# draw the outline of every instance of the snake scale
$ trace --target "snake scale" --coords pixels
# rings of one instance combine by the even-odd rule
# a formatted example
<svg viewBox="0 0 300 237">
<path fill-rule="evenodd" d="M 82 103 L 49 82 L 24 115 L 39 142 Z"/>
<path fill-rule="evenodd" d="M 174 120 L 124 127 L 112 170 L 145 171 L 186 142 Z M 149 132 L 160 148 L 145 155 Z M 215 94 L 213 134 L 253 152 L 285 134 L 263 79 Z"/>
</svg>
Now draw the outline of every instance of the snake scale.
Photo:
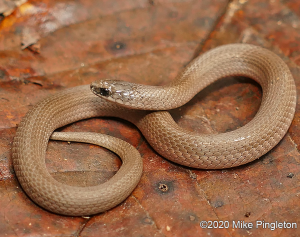
<svg viewBox="0 0 300 237">
<path fill-rule="evenodd" d="M 257 159 L 269 151 L 280 141 L 287 131 L 294 116 L 296 103 L 296 90 L 294 80 L 288 67 L 281 58 L 269 51 L 260 47 L 247 44 L 231 44 L 216 48 L 203 54 L 191 62 L 168 86 L 148 86 L 119 81 L 105 80 L 96 81 L 90 85 L 80 86 L 64 90 L 39 102 L 28 112 L 19 125 L 14 139 L 12 156 L 15 172 L 20 183 L 25 191 L 36 203 L 50 211 L 61 214 L 74 216 L 95 214 L 109 209 L 121 202 L 131 193 L 139 181 L 142 173 L 142 161 L 138 152 L 130 145 L 120 140 L 103 135 L 92 133 L 52 133 L 55 129 L 76 121 L 93 117 L 104 116 L 111 116 L 125 119 L 135 124 L 153 148 L 164 157 L 181 165 L 203 169 L 220 169 L 238 166 Z M 243 127 L 227 133 L 205 135 L 187 131 L 177 125 L 166 110 L 178 107 L 186 103 L 197 93 L 210 84 L 219 79 L 227 76 L 245 76 L 253 79 L 261 85 L 263 92 L 261 105 L 255 117 Z M 106 147 L 119 155 L 124 163 L 113 178 L 103 184 L 89 187 L 72 187 L 55 180 L 48 172 L 45 163 L 45 155 L 49 138 L 58 140 L 87 142 L 96 144 Z"/>
</svg>

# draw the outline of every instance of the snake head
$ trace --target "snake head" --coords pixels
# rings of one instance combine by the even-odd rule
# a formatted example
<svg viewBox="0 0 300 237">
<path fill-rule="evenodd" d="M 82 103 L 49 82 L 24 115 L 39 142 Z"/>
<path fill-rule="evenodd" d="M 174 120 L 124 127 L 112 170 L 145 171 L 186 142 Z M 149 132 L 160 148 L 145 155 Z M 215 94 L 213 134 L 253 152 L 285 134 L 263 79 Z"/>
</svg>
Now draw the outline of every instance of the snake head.
<svg viewBox="0 0 300 237">
<path fill-rule="evenodd" d="M 137 85 L 133 83 L 123 81 L 115 80 L 110 80 L 106 79 L 108 80 L 101 80 L 93 82 L 90 87 L 91 87 L 91 91 L 96 95 L 107 100 L 115 102 L 120 104 L 129 105 L 132 100 L 134 99 L 135 95 L 137 92 Z"/>
</svg>

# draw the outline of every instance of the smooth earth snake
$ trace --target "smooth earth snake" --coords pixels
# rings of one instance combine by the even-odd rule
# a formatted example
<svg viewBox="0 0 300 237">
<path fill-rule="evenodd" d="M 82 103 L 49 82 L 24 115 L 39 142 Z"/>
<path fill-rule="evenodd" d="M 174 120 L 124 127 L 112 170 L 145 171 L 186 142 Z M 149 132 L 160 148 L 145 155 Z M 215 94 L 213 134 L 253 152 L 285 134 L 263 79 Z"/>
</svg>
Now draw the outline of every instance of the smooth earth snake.
<svg viewBox="0 0 300 237">
<path fill-rule="evenodd" d="M 125 142 L 108 136 L 92 133 L 53 133 L 55 129 L 76 121 L 93 117 L 104 116 L 111 116 L 125 119 L 135 124 L 153 148 L 162 156 L 181 165 L 203 169 L 222 169 L 238 166 L 257 159 L 266 153 L 278 143 L 286 133 L 294 116 L 296 103 L 296 90 L 294 80 L 288 67 L 280 57 L 265 49 L 256 46 L 245 44 L 232 44 L 219 47 L 205 53 L 192 61 L 176 79 L 168 85 L 160 87 L 139 85 L 126 82 L 106 80 L 94 82 L 90 85 L 80 86 L 62 91 L 41 101 L 28 112 L 18 127 L 13 146 L 13 163 L 16 175 L 24 190 L 36 203 L 50 211 L 61 214 L 75 216 L 96 214 L 112 208 L 128 197 L 138 183 L 142 173 L 142 161 L 140 155 L 132 146 Z M 245 76 L 253 79 L 261 85 L 263 92 L 262 102 L 258 112 L 252 120 L 244 126 L 233 131 L 219 134 L 205 135 L 187 131 L 177 125 L 166 110 L 178 107 L 186 103 L 197 93 L 210 84 L 219 79 L 228 76 Z M 48 141 L 52 133 L 52 139 L 93 143 L 106 147 L 119 155 L 123 162 L 121 168 L 113 178 L 101 185 L 89 187 L 72 187 L 55 180 L 48 172 L 45 163 L 45 157 Z M 126 108 L 133 106 L 138 109 Z M 155 112 L 146 110 L 160 110 Z"/>
</svg>

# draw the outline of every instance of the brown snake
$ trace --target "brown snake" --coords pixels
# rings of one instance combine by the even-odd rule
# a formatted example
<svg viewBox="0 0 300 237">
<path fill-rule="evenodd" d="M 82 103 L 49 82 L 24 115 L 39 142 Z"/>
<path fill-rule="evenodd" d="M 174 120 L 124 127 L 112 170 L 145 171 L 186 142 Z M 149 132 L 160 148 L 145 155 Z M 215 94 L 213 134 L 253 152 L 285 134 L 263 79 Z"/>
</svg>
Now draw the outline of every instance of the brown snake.
<svg viewBox="0 0 300 237">
<path fill-rule="evenodd" d="M 275 54 L 265 49 L 256 46 L 244 44 L 233 44 L 219 47 L 208 52 L 197 58 L 187 66 L 185 70 L 169 85 L 160 87 L 138 85 L 125 82 L 108 80 L 95 82 L 90 86 L 81 86 L 65 90 L 40 102 L 30 110 L 19 125 L 13 144 L 13 164 L 18 179 L 26 193 L 39 205 L 53 212 L 68 215 L 88 215 L 98 213 L 113 207 L 124 200 L 132 191 L 139 181 L 142 171 L 142 162 L 138 153 L 131 145 L 104 135 L 90 133 L 52 133 L 55 129 L 79 120 L 100 116 L 113 116 L 125 119 L 135 124 L 154 149 L 164 157 L 172 161 L 186 166 L 204 169 L 222 169 L 241 165 L 254 160 L 265 154 L 279 142 L 288 130 L 294 115 L 296 102 L 296 90 L 293 78 L 286 64 Z M 253 79 L 261 85 L 263 92 L 262 102 L 259 110 L 254 118 L 244 126 L 231 132 L 211 135 L 202 135 L 187 131 L 177 125 L 167 111 L 150 112 L 141 110 L 165 110 L 183 105 L 202 89 L 216 80 L 228 76 L 245 76 Z M 121 168 L 113 178 L 101 185 L 88 187 L 72 187 L 58 182 L 48 173 L 45 163 L 45 156 L 48 140 L 52 134 L 52 139 L 87 142 L 99 144 L 108 148 L 119 154 L 123 161 Z M 123 107 L 134 106 L 142 111 Z M 90 87 L 95 94 L 99 94 L 103 99 L 95 95 L 90 91 Z M 98 137 L 103 140 L 98 142 Z"/>
</svg>

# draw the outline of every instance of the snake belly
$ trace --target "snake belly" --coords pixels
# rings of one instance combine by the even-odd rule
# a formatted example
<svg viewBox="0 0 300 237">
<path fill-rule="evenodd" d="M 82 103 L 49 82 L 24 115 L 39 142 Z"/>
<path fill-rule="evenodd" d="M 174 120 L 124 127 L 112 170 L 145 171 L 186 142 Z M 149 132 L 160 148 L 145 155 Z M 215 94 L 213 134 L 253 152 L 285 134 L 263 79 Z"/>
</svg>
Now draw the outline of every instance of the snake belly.
<svg viewBox="0 0 300 237">
<path fill-rule="evenodd" d="M 19 125 L 14 141 L 12 155 L 14 168 L 18 179 L 26 193 L 39 205 L 53 212 L 66 215 L 91 215 L 107 210 L 118 204 L 129 195 L 137 184 L 140 177 L 142 164 L 139 160 L 138 155 L 133 151 L 135 159 L 133 163 L 125 159 L 121 168 L 112 179 L 101 185 L 89 187 L 72 187 L 58 182 L 48 172 L 45 163 L 45 155 L 49 138 L 55 129 L 80 120 L 94 117 L 105 116 L 119 117 L 128 120 L 136 125 L 153 148 L 164 157 L 181 165 L 203 169 L 220 169 L 238 166 L 254 160 L 266 153 L 276 145 L 286 133 L 292 121 L 295 112 L 296 100 L 296 90 L 294 80 L 287 65 L 274 53 L 256 46 L 244 44 L 233 44 L 216 48 L 195 59 L 185 69 L 171 84 L 162 88 L 156 89 L 164 94 L 155 92 L 153 88 L 145 87 L 145 93 L 151 94 L 151 99 L 155 98 L 152 93 L 163 96 L 149 103 L 147 95 L 143 96 L 137 108 L 147 110 L 143 105 L 150 104 L 160 109 L 165 105 L 173 107 L 169 103 L 175 103 L 175 107 L 185 103 L 202 89 L 222 77 L 235 76 L 245 76 L 253 79 L 261 85 L 263 92 L 262 102 L 258 112 L 252 120 L 244 126 L 233 131 L 221 134 L 205 135 L 187 131 L 177 125 L 167 111 L 159 111 L 155 112 L 129 109 L 96 96 L 90 90 L 89 85 L 76 87 L 62 91 L 41 101 L 28 112 Z M 126 145 L 120 140 L 114 141 L 104 138 L 107 147 L 122 155 L 126 155 Z M 97 135 L 89 134 L 82 135 L 83 139 L 77 133 L 77 140 L 85 142 L 93 141 Z M 65 140 L 72 140 L 71 135 L 66 135 Z M 60 139 L 58 134 L 54 133 L 53 138 Z"/>
</svg>

